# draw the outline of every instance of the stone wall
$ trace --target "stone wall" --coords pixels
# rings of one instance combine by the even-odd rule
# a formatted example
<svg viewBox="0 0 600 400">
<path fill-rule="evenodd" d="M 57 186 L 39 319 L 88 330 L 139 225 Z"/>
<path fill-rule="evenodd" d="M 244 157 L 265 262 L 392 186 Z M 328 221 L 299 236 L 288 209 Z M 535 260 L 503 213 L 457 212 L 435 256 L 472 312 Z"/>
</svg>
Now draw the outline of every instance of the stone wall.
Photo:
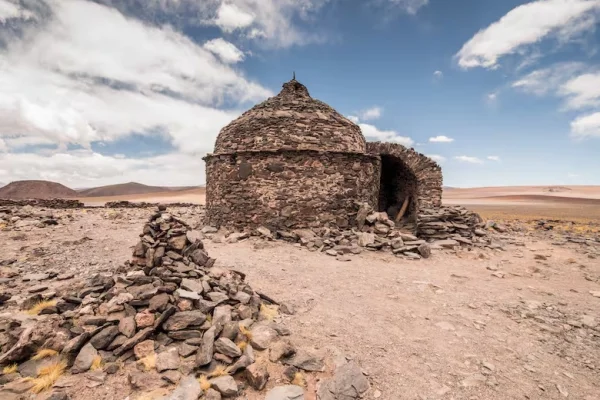
<svg viewBox="0 0 600 400">
<path fill-rule="evenodd" d="M 222 129 L 216 141 L 214 154 L 227 154 L 244 151 L 307 150 L 364 153 L 366 148 L 365 140 L 358 126 L 337 112 L 333 108 L 322 102 L 311 98 L 305 86 L 293 80 L 283 85 L 283 90 L 277 95 L 255 106 L 240 117 Z"/>
<path fill-rule="evenodd" d="M 26 205 L 40 207 L 45 208 L 58 209 L 62 209 L 83 208 L 84 204 L 77 200 L 61 199 L 26 199 L 22 200 L 0 199 L 0 206 L 17 206 L 21 207 Z"/>
<path fill-rule="evenodd" d="M 355 201 L 367 202 L 376 208 L 379 189 L 380 162 L 379 157 L 361 154 L 306 151 L 278 151 L 274 152 L 248 152 L 226 155 L 209 155 L 205 157 L 207 177 L 207 223 L 216 227 L 225 226 L 243 227 L 264 225 L 270 229 L 316 227 L 331 222 L 343 227 L 353 223 L 357 209 Z"/>
<path fill-rule="evenodd" d="M 442 194 L 443 178 L 441 168 L 436 162 L 422 154 L 398 144 L 377 142 L 369 142 L 367 145 L 367 152 L 373 155 L 388 155 L 399 158 L 413 173 L 417 183 L 416 195 L 418 203 L 417 208 L 439 207 L 442 203 Z"/>
</svg>

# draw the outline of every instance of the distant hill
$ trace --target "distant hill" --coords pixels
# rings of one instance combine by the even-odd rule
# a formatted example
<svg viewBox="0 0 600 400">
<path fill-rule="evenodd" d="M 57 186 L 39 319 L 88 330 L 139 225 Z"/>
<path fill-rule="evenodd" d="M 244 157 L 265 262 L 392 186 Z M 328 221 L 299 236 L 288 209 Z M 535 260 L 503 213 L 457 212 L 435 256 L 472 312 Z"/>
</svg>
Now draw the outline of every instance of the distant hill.
<svg viewBox="0 0 600 400">
<path fill-rule="evenodd" d="M 0 188 L 0 198 L 11 199 L 21 199 L 36 198 L 40 199 L 61 198 L 70 198 L 78 196 L 77 192 L 59 183 L 49 181 L 37 180 L 25 180 L 21 181 L 14 181 L 5 186 Z"/>
<path fill-rule="evenodd" d="M 134 182 L 130 182 L 128 183 L 104 186 L 94 188 L 82 189 L 77 191 L 79 197 L 96 197 L 117 196 L 141 194 L 146 194 L 163 192 L 185 190 L 195 187 L 170 187 L 150 186 Z"/>
</svg>

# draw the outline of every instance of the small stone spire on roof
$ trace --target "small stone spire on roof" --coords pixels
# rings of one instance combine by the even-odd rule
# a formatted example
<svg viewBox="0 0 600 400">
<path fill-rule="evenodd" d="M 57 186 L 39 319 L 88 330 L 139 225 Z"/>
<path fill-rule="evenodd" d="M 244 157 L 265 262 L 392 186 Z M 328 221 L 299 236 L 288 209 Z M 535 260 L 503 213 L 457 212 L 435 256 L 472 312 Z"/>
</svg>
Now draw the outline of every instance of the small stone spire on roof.
<svg viewBox="0 0 600 400">
<path fill-rule="evenodd" d="M 283 88 L 277 97 L 284 97 L 288 98 L 293 97 L 310 97 L 309 93 L 306 87 L 302 84 L 296 80 L 295 72 L 294 70 L 292 80 L 283 84 Z"/>
</svg>

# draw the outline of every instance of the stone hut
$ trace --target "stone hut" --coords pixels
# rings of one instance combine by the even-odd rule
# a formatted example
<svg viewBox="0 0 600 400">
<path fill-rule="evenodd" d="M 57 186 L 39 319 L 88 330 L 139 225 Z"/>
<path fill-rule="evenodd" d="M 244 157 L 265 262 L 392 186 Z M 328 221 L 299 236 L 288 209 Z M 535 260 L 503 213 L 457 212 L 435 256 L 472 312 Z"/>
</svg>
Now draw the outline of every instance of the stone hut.
<svg viewBox="0 0 600 400">
<path fill-rule="evenodd" d="M 416 228 L 420 208 L 441 206 L 442 178 L 441 169 L 434 161 L 415 151 L 393 143 L 367 143 L 358 126 L 328 105 L 311 97 L 306 87 L 294 79 L 285 84 L 279 94 L 257 105 L 222 129 L 216 141 L 214 152 L 205 156 L 207 182 L 206 195 L 208 224 L 219 227 L 224 226 L 239 228 L 265 226 L 271 229 L 282 229 L 316 227 L 334 224 L 340 227 L 348 227 L 354 225 L 358 204 L 366 202 L 376 210 L 388 212 L 390 218 Z"/>
</svg>

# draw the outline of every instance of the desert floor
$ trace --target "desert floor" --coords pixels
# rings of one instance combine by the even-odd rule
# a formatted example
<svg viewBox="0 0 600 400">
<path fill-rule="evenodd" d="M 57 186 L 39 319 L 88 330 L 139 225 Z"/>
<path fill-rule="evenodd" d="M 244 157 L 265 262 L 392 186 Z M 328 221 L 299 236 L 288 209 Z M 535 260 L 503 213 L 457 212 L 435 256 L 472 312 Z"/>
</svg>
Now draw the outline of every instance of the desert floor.
<svg viewBox="0 0 600 400">
<path fill-rule="evenodd" d="M 341 352 L 358 363 L 372 384 L 365 397 L 385 400 L 414 399 L 581 399 L 600 399 L 600 313 L 600 270 L 600 242 L 566 243 L 560 233 L 516 229 L 508 234 L 493 234 L 493 240 L 503 246 L 503 250 L 437 251 L 427 260 L 412 261 L 399 259 L 391 254 L 365 251 L 346 262 L 284 242 L 269 242 L 253 238 L 233 244 L 214 243 L 209 239 L 204 240 L 209 254 L 218 259 L 218 265 L 233 267 L 246 273 L 253 287 L 281 301 L 290 301 L 297 309 L 297 315 L 283 317 L 283 323 L 291 329 L 293 341 L 300 346 L 332 353 Z M 71 214 L 72 218 L 60 218 L 60 225 L 41 228 L 31 226 L 15 231 L 0 231 L 1 258 L 27 260 L 29 267 L 20 273 L 41 272 L 51 268 L 61 273 L 72 272 L 76 277 L 67 281 L 46 281 L 48 286 L 59 291 L 86 279 L 96 272 L 111 273 L 128 258 L 152 209 L 55 211 L 59 215 Z M 144 394 L 127 385 L 127 373 L 110 374 L 101 386 L 86 385 L 85 376 L 78 376 L 78 382 L 65 389 L 73 399 L 137 399 Z M 172 212 L 199 228 L 201 219 L 198 208 L 174 208 Z M 274 371 L 271 385 L 281 379 Z M 158 387 L 160 379 L 153 379 Z"/>
</svg>

